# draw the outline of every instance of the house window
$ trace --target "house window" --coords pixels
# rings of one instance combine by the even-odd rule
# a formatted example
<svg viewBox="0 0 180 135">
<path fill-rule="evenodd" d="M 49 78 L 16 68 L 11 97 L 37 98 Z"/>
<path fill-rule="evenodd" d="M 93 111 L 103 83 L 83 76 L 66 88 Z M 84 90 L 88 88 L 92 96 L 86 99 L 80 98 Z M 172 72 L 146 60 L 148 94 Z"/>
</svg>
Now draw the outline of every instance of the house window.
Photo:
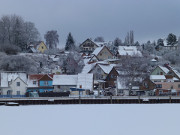
<svg viewBox="0 0 180 135">
<path fill-rule="evenodd" d="M 114 76 L 115 75 L 111 74 L 111 78 L 114 78 Z"/>
<path fill-rule="evenodd" d="M 48 85 L 48 81 L 44 81 L 44 85 Z"/>
<path fill-rule="evenodd" d="M 163 72 L 160 72 L 160 75 L 163 75 Z"/>
<path fill-rule="evenodd" d="M 20 95 L 20 91 L 17 91 L 17 95 Z"/>
<path fill-rule="evenodd" d="M 42 48 L 43 49 L 44 49 L 43 45 Z"/>
<path fill-rule="evenodd" d="M 20 82 L 17 82 L 16 85 L 19 86 L 20 86 Z"/>
<path fill-rule="evenodd" d="M 12 90 L 8 90 L 7 93 L 7 95 L 12 95 Z"/>
<path fill-rule="evenodd" d="M 178 88 L 180 88 L 180 84 L 179 83 Z"/>
<path fill-rule="evenodd" d="M 33 81 L 33 85 L 36 85 L 36 81 Z"/>
<path fill-rule="evenodd" d="M 162 88 L 162 84 L 156 84 L 156 88 Z"/>
</svg>

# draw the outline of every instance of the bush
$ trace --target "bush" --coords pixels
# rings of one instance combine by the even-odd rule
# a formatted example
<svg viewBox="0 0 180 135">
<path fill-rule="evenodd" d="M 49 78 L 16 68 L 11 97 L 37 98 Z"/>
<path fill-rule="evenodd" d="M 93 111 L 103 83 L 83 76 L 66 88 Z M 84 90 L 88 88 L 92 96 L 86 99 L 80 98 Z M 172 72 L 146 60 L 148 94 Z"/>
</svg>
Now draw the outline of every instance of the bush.
<svg viewBox="0 0 180 135">
<path fill-rule="evenodd" d="M 22 50 L 17 46 L 13 45 L 1 45 L 0 47 L 0 51 L 3 52 L 4 52 L 8 55 L 15 55 Z"/>
<path fill-rule="evenodd" d="M 28 73 L 37 73 L 37 66 L 34 60 L 31 59 L 27 57 L 14 55 L 12 56 L 7 56 L 3 57 L 0 61 L 0 69 L 6 71 L 26 71 Z"/>
</svg>

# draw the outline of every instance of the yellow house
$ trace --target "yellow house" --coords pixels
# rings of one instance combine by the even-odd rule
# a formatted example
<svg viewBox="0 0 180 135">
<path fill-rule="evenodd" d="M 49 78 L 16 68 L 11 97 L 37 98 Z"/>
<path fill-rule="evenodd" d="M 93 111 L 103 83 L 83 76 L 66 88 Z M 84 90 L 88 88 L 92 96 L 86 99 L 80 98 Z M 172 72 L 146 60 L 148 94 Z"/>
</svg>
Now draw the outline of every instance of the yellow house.
<svg viewBox="0 0 180 135">
<path fill-rule="evenodd" d="M 44 51 L 48 49 L 44 42 L 42 40 L 39 44 L 38 46 L 37 44 L 37 48 L 38 52 L 44 53 Z"/>
<path fill-rule="evenodd" d="M 28 52 L 31 53 L 38 53 L 36 52 L 44 53 L 48 48 L 44 42 L 42 41 L 38 41 L 40 42 L 32 43 L 28 46 Z"/>
</svg>

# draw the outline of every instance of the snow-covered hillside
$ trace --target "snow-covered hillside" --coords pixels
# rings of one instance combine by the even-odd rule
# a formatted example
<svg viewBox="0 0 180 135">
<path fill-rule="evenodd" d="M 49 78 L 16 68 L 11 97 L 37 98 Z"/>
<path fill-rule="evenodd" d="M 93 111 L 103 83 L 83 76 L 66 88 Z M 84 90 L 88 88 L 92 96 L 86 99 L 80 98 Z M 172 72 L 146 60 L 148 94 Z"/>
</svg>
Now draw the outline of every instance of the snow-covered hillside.
<svg viewBox="0 0 180 135">
<path fill-rule="evenodd" d="M 32 106 L 6 107 L 7 106 L 0 107 L 0 134 L 3 135 L 171 135 L 178 135 L 180 131 L 179 126 L 180 117 L 179 119 L 180 105 L 178 104 L 167 104 L 159 105 L 161 104 L 151 105 L 131 105 L 125 104 L 127 105 L 54 105 Z"/>
</svg>

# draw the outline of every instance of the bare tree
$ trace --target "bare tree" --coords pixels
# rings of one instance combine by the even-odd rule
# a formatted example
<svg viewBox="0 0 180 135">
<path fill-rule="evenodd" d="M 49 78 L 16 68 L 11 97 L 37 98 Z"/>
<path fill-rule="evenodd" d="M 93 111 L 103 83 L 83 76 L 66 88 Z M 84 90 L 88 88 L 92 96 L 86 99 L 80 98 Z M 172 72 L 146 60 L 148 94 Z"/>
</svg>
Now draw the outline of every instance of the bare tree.
<svg viewBox="0 0 180 135">
<path fill-rule="evenodd" d="M 64 58 L 62 65 L 63 68 L 65 73 L 71 74 L 75 74 L 80 73 L 84 65 L 83 59 L 82 58 L 79 54 L 79 53 L 75 51 L 71 51 L 73 52 L 70 52 L 66 58 Z"/>
<path fill-rule="evenodd" d="M 138 84 L 142 79 L 146 78 L 149 73 L 150 64 L 149 63 L 150 59 L 148 58 L 140 57 L 136 56 L 138 57 L 127 57 L 121 58 L 120 63 L 118 67 L 119 73 L 120 75 L 118 76 L 122 79 L 124 79 L 125 85 L 126 87 L 130 87 L 130 90 L 132 90 L 132 86 L 134 85 L 138 85 Z"/>
<path fill-rule="evenodd" d="M 48 31 L 44 36 L 44 37 L 46 40 L 46 44 L 48 45 L 49 49 L 57 48 L 57 44 L 59 43 L 59 36 L 56 30 L 50 30 L 52 31 Z"/>
<path fill-rule="evenodd" d="M 25 39 L 28 45 L 30 42 L 34 42 L 39 40 L 40 39 L 40 35 L 36 27 L 35 28 L 35 24 L 31 22 L 25 22 L 24 25 L 25 36 L 24 34 L 25 38 Z"/>
<path fill-rule="evenodd" d="M 39 35 L 39 33 L 37 29 L 36 29 L 34 24 L 30 22 L 25 22 L 22 17 L 15 15 L 6 15 L 2 17 L 1 16 L 0 23 L 0 42 L 2 45 L 5 44 L 9 44 L 18 46 L 23 50 L 25 50 L 28 43 L 29 42 L 31 42 L 37 39 Z"/>
<path fill-rule="evenodd" d="M 122 45 L 122 43 L 121 39 L 117 37 L 116 39 L 115 37 L 114 43 L 113 43 L 115 47 L 117 47 L 121 45 Z"/>
<path fill-rule="evenodd" d="M 94 41 L 97 42 L 104 42 L 104 38 L 101 36 L 99 36 L 95 38 Z"/>
<path fill-rule="evenodd" d="M 128 45 L 134 45 L 134 32 L 131 30 L 132 31 L 128 32 L 125 38 L 125 44 Z"/>
</svg>

